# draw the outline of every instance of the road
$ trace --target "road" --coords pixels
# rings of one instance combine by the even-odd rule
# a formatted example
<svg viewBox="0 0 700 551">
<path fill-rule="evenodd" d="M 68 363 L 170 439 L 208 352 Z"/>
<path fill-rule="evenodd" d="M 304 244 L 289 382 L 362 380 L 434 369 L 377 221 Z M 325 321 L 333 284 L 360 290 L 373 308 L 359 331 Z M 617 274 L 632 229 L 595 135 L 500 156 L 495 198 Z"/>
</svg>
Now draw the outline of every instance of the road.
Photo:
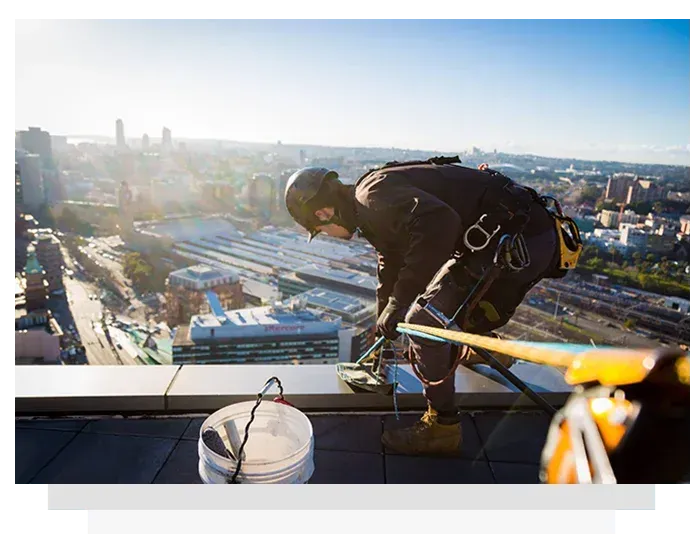
<svg viewBox="0 0 700 551">
<path fill-rule="evenodd" d="M 90 238 L 90 243 L 82 249 L 86 255 L 101 265 L 110 273 L 112 282 L 119 290 L 123 296 L 128 296 L 130 305 L 134 308 L 127 314 L 131 318 L 143 322 L 147 321 L 147 306 L 140 300 L 134 296 L 132 285 L 129 279 L 124 275 L 122 265 L 120 260 L 121 254 L 112 247 L 120 240 L 115 240 L 114 236 L 107 238 Z"/>
<path fill-rule="evenodd" d="M 67 307 L 71 312 L 61 312 L 60 324 L 64 327 L 72 323 L 80 337 L 81 342 L 85 346 L 88 363 L 92 365 L 132 365 L 137 362 L 126 353 L 112 348 L 107 337 L 102 329 L 100 320 L 103 312 L 103 306 L 99 299 L 90 299 L 91 295 L 99 297 L 101 291 L 93 284 L 83 279 L 77 271 L 73 277 L 64 277 Z M 75 267 L 68 253 L 64 249 L 64 257 L 67 269 L 75 271 Z"/>
</svg>

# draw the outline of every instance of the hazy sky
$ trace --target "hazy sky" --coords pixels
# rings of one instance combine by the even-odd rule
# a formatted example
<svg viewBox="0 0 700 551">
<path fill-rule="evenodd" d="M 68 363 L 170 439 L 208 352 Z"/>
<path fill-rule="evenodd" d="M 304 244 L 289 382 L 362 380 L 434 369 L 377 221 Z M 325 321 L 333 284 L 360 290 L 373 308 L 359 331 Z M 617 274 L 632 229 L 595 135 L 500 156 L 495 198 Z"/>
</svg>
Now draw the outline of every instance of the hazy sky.
<svg viewBox="0 0 700 551">
<path fill-rule="evenodd" d="M 16 129 L 39 125 L 53 134 L 114 136 L 115 118 L 123 119 L 127 137 L 160 136 L 163 125 L 172 129 L 174 138 L 212 138 L 248 141 L 360 146 L 382 146 L 459 151 L 471 146 L 520 153 L 643 162 L 689 164 L 690 114 L 689 21 L 176 21 L 74 21 L 16 22 Z"/>
</svg>

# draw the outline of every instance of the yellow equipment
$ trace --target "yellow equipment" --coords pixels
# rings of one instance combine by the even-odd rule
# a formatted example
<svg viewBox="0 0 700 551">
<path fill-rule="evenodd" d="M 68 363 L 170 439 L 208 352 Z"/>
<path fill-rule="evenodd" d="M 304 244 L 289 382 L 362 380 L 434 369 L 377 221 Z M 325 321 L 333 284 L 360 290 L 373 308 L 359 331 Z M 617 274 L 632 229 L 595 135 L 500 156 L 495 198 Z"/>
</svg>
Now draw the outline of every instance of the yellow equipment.
<svg viewBox="0 0 700 551">
<path fill-rule="evenodd" d="M 552 201 L 556 211 L 548 210 L 549 214 L 553 219 L 555 223 L 558 238 L 560 259 L 558 268 L 561 270 L 572 270 L 575 268 L 583 250 L 583 245 L 578 226 L 573 219 L 564 215 L 560 204 L 557 199 L 551 196 L 541 196 L 545 203 Z"/>
<path fill-rule="evenodd" d="M 603 361 L 596 366 L 581 361 L 572 365 L 567 373 L 567 381 L 579 385 L 566 404 L 553 418 L 542 455 L 540 478 L 542 482 L 553 484 L 618 483 L 676 483 L 689 480 L 690 458 L 690 386 L 689 357 L 680 351 L 662 349 L 644 360 L 641 365 L 635 362 Z"/>
</svg>

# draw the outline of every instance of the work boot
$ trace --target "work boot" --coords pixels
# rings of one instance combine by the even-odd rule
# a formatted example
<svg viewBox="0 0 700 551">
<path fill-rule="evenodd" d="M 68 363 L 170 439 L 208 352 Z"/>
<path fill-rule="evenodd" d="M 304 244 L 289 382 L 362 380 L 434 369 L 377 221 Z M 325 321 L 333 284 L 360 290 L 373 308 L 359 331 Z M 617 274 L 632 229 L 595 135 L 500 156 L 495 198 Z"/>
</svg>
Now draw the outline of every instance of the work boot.
<svg viewBox="0 0 700 551">
<path fill-rule="evenodd" d="M 417 423 L 410 427 L 384 431 L 381 442 L 388 448 L 399 453 L 409 455 L 459 455 L 462 441 L 460 420 L 457 413 L 453 416 L 445 417 L 439 416 L 435 410 L 429 407 L 427 411 Z"/>
<path fill-rule="evenodd" d="M 479 364 L 490 365 L 488 360 L 477 353 L 472 348 L 468 348 L 468 350 L 466 358 L 460 361 L 460 364 L 466 367 Z M 490 354 L 506 368 L 509 369 L 515 362 L 515 358 L 506 354 L 495 352 L 490 352 Z M 500 335 L 492 332 L 489 337 L 501 339 Z"/>
</svg>

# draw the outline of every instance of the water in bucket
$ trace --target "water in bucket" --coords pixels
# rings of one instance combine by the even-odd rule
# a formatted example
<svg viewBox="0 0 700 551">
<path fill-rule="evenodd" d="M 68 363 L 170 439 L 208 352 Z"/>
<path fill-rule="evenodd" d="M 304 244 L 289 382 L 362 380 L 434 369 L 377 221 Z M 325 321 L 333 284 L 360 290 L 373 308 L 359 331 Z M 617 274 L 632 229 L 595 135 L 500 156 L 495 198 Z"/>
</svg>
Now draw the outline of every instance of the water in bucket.
<svg viewBox="0 0 700 551">
<path fill-rule="evenodd" d="M 303 484 L 309 480 L 314 470 L 313 458 L 314 450 L 313 429 L 309 418 L 296 408 L 270 401 L 263 401 L 256 410 L 254 419 L 249 429 L 249 437 L 244 449 L 244 460 L 237 478 L 237 483 L 250 484 Z M 237 457 L 238 447 L 231 445 L 225 427 L 226 423 L 233 423 L 242 442 L 246 426 L 249 421 L 255 402 L 245 402 L 231 405 L 217 411 L 207 418 L 202 425 L 198 444 L 199 458 L 199 476 L 205 484 L 221 484 L 230 481 L 236 469 L 237 463 L 212 451 L 203 443 L 202 434 L 209 426 L 217 431 L 228 449 Z"/>
</svg>

